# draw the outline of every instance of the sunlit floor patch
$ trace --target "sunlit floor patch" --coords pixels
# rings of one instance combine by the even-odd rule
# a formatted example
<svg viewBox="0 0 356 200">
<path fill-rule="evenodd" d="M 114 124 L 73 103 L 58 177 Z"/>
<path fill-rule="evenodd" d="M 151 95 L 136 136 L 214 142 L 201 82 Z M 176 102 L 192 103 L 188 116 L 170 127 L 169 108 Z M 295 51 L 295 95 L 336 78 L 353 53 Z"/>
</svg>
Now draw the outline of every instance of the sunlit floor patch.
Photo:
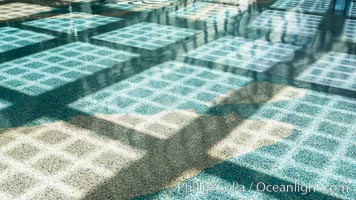
<svg viewBox="0 0 356 200">
<path fill-rule="evenodd" d="M 52 39 L 55 37 L 47 35 L 34 32 L 11 27 L 3 27 L 1 28 L 0 29 L 0 53 L 6 52 L 7 51 L 12 50 L 29 45 L 38 43 L 42 42 L 46 40 Z"/>
<path fill-rule="evenodd" d="M 346 19 L 344 25 L 343 31 L 341 35 L 341 40 L 348 42 L 351 42 L 356 43 L 356 20 Z"/>
<path fill-rule="evenodd" d="M 162 189 L 167 184 L 175 184 L 176 173 L 181 173 L 194 167 L 200 170 L 222 161 L 219 159 L 208 158 L 204 155 L 214 142 L 203 142 L 208 135 L 212 137 L 227 135 L 244 138 L 240 134 L 245 130 L 255 136 L 239 142 L 239 152 L 234 150 L 234 155 L 252 151 L 257 148 L 271 144 L 292 133 L 292 128 L 289 124 L 269 121 L 260 121 L 243 120 L 234 115 L 223 117 L 218 117 L 199 115 L 191 111 L 179 111 L 177 112 L 165 112 L 155 115 L 98 115 L 94 117 L 83 116 L 75 118 L 69 122 L 60 122 L 31 127 L 5 129 L 1 130 L 0 141 L 1 145 L 0 152 L 1 157 L 0 162 L 0 196 L 11 199 L 16 198 L 24 199 L 31 197 L 80 199 L 85 196 L 90 197 L 91 193 L 104 183 L 113 183 L 110 187 L 111 191 L 95 194 L 104 197 L 113 193 L 119 199 L 126 198 Z M 166 130 L 171 127 L 176 128 L 169 141 L 154 140 L 144 135 L 151 132 L 157 132 L 171 134 Z M 147 127 L 144 133 L 140 131 L 141 125 L 150 125 L 150 123 L 156 124 L 155 129 Z M 217 152 L 223 147 L 229 148 L 231 143 L 225 144 L 219 144 Z M 196 174 L 185 175 L 184 179 Z M 154 181 L 154 184 L 146 184 L 150 181 Z M 252 128 L 259 125 L 261 129 Z M 264 134 L 258 135 L 261 131 L 263 129 Z M 146 142 L 140 139 L 148 138 Z M 158 158 L 162 162 L 155 162 Z M 172 183 L 166 182 L 171 179 Z M 161 126 L 157 126 L 158 122 Z"/>
<path fill-rule="evenodd" d="M 352 198 L 356 193 L 356 178 L 353 168 L 355 168 L 355 143 L 356 139 L 355 130 L 356 115 L 353 111 L 356 107 L 354 99 L 341 96 L 315 92 L 308 90 L 304 96 L 292 100 L 249 105 L 245 103 L 236 107 L 240 117 L 249 119 L 246 125 L 256 131 L 253 133 L 240 128 L 241 134 L 237 133 L 226 137 L 210 149 L 209 154 L 215 157 L 224 158 L 224 155 L 233 155 L 233 152 L 239 152 L 239 146 L 243 149 L 243 145 L 235 145 L 246 140 L 251 144 L 251 140 L 259 130 L 270 130 L 266 127 L 274 123 L 266 121 L 272 120 L 281 123 L 285 123 L 285 126 L 271 126 L 276 132 L 281 134 L 288 133 L 288 126 L 293 127 L 293 132 L 289 137 L 285 138 L 274 144 L 268 145 L 241 156 L 237 156 L 211 168 L 205 170 L 199 175 L 180 183 L 179 185 L 171 189 L 164 190 L 141 198 L 167 199 L 171 198 L 178 199 L 212 199 L 223 194 L 227 199 L 245 198 L 250 199 L 256 195 L 256 184 L 260 182 L 273 185 L 285 180 L 284 184 L 298 184 L 319 186 L 316 191 L 335 197 L 347 199 Z M 289 199 L 294 197 L 292 192 L 280 193 L 280 197 Z M 267 194 L 257 193 L 258 199 L 270 199 Z M 244 190 L 236 190 L 237 184 L 241 184 L 245 186 Z M 234 110 L 233 105 L 225 105 L 228 111 Z M 248 126 L 248 122 L 254 122 L 254 125 Z M 254 93 L 246 92 L 252 97 Z M 213 185 L 210 189 L 204 186 Z M 262 144 L 268 142 L 268 140 L 263 140 Z M 227 190 L 220 191 L 227 186 Z M 349 188 L 343 190 L 339 187 Z M 200 188 L 196 184 L 202 184 Z M 317 194 L 314 198 L 318 198 Z"/>
<path fill-rule="evenodd" d="M 143 22 L 113 31 L 95 36 L 92 38 L 96 39 L 118 44 L 124 45 L 151 50 L 156 50 L 162 48 L 180 41 L 186 38 L 191 37 L 200 32 L 196 30 L 176 27 Z"/>
<path fill-rule="evenodd" d="M 0 196 L 5 199 L 12 199 L 16 198 L 25 199 L 37 199 L 40 197 L 44 199 L 70 198 L 79 199 L 86 193 L 107 179 L 111 177 L 121 169 L 129 166 L 144 155 L 144 151 L 126 145 L 118 141 L 96 135 L 92 131 L 80 128 L 68 123 L 60 122 L 38 126 L 22 128 L 6 129 L 0 130 L 0 156 Z"/>
<path fill-rule="evenodd" d="M 34 14 L 38 13 L 51 11 L 52 9 L 51 7 L 36 5 L 32 4 L 22 3 L 16 2 L 18 3 L 12 3 L 0 5 L 0 21 L 7 20 L 24 17 L 27 17 Z"/>
<path fill-rule="evenodd" d="M 271 68 L 276 64 L 280 62 L 284 62 L 292 59 L 294 55 L 295 50 L 299 49 L 299 47 L 291 45 L 278 43 L 273 43 L 260 40 L 252 40 L 239 37 L 228 36 L 223 38 L 213 41 L 194 50 L 188 52 L 185 56 L 196 59 L 198 59 L 221 64 L 238 68 L 240 68 L 258 72 L 263 72 Z"/>
<path fill-rule="evenodd" d="M 326 11 L 330 8 L 332 0 L 278 0 L 271 6 L 272 8 L 285 9 L 289 11 L 298 11 L 302 12 L 319 13 L 326 13 Z"/>
<path fill-rule="evenodd" d="M 351 2 L 349 10 L 347 16 L 352 17 L 356 17 L 356 2 L 352 1 L 354 2 Z"/>
<path fill-rule="evenodd" d="M 78 116 L 67 122 L 59 122 L 30 127 L 2 129 L 0 137 L 1 146 L 0 150 L 2 171 L 0 176 L 1 184 L 0 194 L 5 198 L 53 197 L 61 197 L 77 199 L 86 198 L 103 198 L 115 196 L 118 200 L 160 190 L 168 186 L 174 186 L 198 173 L 202 170 L 233 156 L 238 156 L 275 143 L 291 135 L 294 127 L 290 124 L 271 120 L 246 120 L 235 114 L 223 116 L 216 116 L 202 115 L 190 110 L 178 110 L 176 111 L 166 111 L 151 115 L 125 114 L 98 114 L 94 116 Z M 240 89 L 247 92 L 244 96 L 256 96 L 252 91 Z M 265 99 L 260 103 L 267 103 Z M 102 191 L 102 187 L 107 187 Z"/>
<path fill-rule="evenodd" d="M 138 56 L 138 55 L 105 47 L 101 47 L 79 42 L 75 42 L 35 54 L 11 61 L 0 64 L 0 86 L 15 90 L 30 95 L 38 95 L 79 79 L 94 73 L 121 63 Z"/>
<path fill-rule="evenodd" d="M 148 11 L 161 8 L 167 6 L 168 6 L 175 2 L 174 0 L 156 0 L 144 1 L 138 0 L 132 1 L 126 0 L 124 1 L 117 1 L 106 4 L 103 6 L 106 7 L 120 10 L 137 11 Z"/>
<path fill-rule="evenodd" d="M 330 52 L 322 57 L 317 62 L 300 74 L 296 79 L 304 81 L 311 83 L 315 83 L 323 85 L 346 89 L 356 91 L 356 79 L 355 81 L 356 73 L 356 56 L 348 54 L 334 52 Z"/>
<path fill-rule="evenodd" d="M 153 192 L 169 186 L 175 186 L 186 179 L 196 175 L 202 170 L 228 158 L 250 152 L 256 149 L 273 144 L 289 136 L 294 128 L 290 124 L 271 120 L 246 120 L 235 114 L 223 116 L 216 116 L 202 115 L 190 110 L 178 110 L 176 111 L 166 111 L 151 115 L 127 114 L 98 114 L 94 116 L 78 116 L 67 122 L 60 122 L 28 127 L 1 129 L 0 142 L 0 174 L 1 186 L 0 193 L 2 197 L 10 199 L 17 197 L 21 199 L 30 198 L 69 198 L 73 199 L 114 197 L 121 199 Z M 176 69 L 171 70 L 174 65 L 168 66 L 164 69 L 156 72 L 169 77 L 176 77 L 180 74 L 194 74 L 198 77 L 210 77 L 209 81 L 220 83 L 220 91 L 223 87 L 222 81 L 233 82 L 238 85 L 245 84 L 238 81 L 235 75 L 212 70 L 176 64 Z M 258 90 L 266 87 L 283 88 L 269 83 L 261 83 L 260 87 L 249 89 L 241 88 L 241 94 L 245 91 L 244 97 L 252 97 L 259 96 Z M 286 98 L 274 99 L 284 101 L 302 97 L 290 96 Z M 267 103 L 267 99 L 260 98 L 259 103 Z M 147 73 L 148 77 L 156 76 L 151 72 Z M 255 101 L 237 102 L 239 103 L 255 103 Z M 117 86 L 113 90 L 122 93 Z M 176 81 L 181 82 L 175 79 L 170 84 L 174 85 Z M 182 72 L 171 73 L 178 70 Z M 131 82 L 140 78 L 136 77 Z M 159 86 L 157 81 L 154 85 Z"/>
<path fill-rule="evenodd" d="M 249 26 L 251 28 L 256 29 L 269 30 L 275 32 L 294 35 L 314 36 L 317 31 L 323 17 L 315 15 L 303 14 L 292 12 L 288 12 L 273 10 L 267 10 L 257 17 Z"/>
<path fill-rule="evenodd" d="M 49 30 L 57 32 L 70 33 L 75 33 L 86 30 L 94 28 L 111 23 L 123 20 L 120 18 L 103 16 L 84 13 L 78 12 L 70 13 L 42 19 L 37 20 L 23 23 L 23 24 L 35 27 Z"/>
<path fill-rule="evenodd" d="M 238 15 L 243 11 L 247 9 L 248 6 L 230 6 L 221 4 L 207 3 L 201 2 L 197 2 L 182 8 L 171 14 L 170 15 L 175 17 L 182 18 L 195 21 L 205 21 L 216 22 L 231 19 L 231 20 Z"/>
<path fill-rule="evenodd" d="M 356 92 L 355 79 L 356 56 L 354 52 L 354 18 L 345 16 L 347 12 L 329 10 L 323 14 L 325 8 L 321 6 L 320 14 L 314 5 L 321 1 L 300 0 L 289 12 L 266 11 L 274 17 L 262 12 L 279 0 L 257 0 L 246 9 L 247 0 L 200 0 L 220 6 L 209 6 L 188 14 L 188 19 L 169 15 L 186 6 L 196 5 L 192 0 L 175 2 L 173 7 L 154 9 L 165 4 L 167 0 L 117 0 L 120 4 L 145 5 L 132 11 L 151 11 L 138 13 L 103 6 L 116 0 L 99 0 L 94 4 L 89 0 L 57 0 L 23 0 L 33 4 L 55 6 L 58 10 L 45 14 L 30 14 L 30 18 L 0 21 L 1 30 L 14 27 L 61 36 L 34 45 L 24 42 L 25 38 L 36 38 L 27 34 L 10 31 L 0 35 L 0 48 L 6 49 L 0 58 L 0 97 L 0 199 L 8 200 L 69 199 L 75 200 L 110 199 L 126 199 L 152 193 L 138 199 L 317 199 L 354 199 L 356 195 L 356 102 L 352 94 Z M 256 183 L 272 185 L 319 184 L 318 193 L 310 196 L 301 192 L 256 192 Z M 126 14 L 125 21 L 108 22 L 97 26 L 95 19 L 106 16 Z M 46 19 L 57 19 L 56 23 L 47 22 L 37 27 L 22 24 L 23 21 Z M 262 27 L 247 28 L 254 18 L 264 23 Z M 306 47 L 295 46 L 300 40 L 311 45 Z M 11 42 L 30 46 L 14 46 L 12 51 L 8 46 Z M 278 69 L 291 75 L 279 77 Z M 142 52 L 144 57 L 122 50 Z M 245 185 L 243 190 L 236 189 L 236 183 Z M 61 14 L 81 10 L 71 16 Z M 226 7 L 220 5 L 230 5 L 228 12 L 222 12 Z M 189 27 L 198 30 L 182 29 L 177 27 Z M 0 1 L 0 5 L 15 1 Z M 0 8 L 0 14 L 10 10 Z M 348 191 L 342 192 L 342 186 L 348 187 Z M 12 9 L 22 15 L 21 9 Z M 97 35 L 104 33 L 106 40 Z M 311 12 L 316 15 L 302 15 Z M 66 25 L 73 30 L 65 30 Z"/>
</svg>

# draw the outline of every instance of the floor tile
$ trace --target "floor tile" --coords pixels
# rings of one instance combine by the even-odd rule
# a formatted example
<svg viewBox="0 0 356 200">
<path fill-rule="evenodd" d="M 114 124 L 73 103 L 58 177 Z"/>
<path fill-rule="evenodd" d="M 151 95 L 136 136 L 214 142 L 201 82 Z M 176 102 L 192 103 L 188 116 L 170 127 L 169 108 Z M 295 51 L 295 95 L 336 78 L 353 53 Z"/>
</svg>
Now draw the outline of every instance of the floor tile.
<svg viewBox="0 0 356 200">
<path fill-rule="evenodd" d="M 299 49 L 299 47 L 291 45 L 276 43 L 267 42 L 260 40 L 251 40 L 239 37 L 226 36 L 226 37 L 213 41 L 194 50 L 189 51 L 185 56 L 192 58 L 211 62 L 225 65 L 230 66 L 236 68 L 240 68 L 253 71 L 259 72 L 263 72 L 274 67 L 278 63 L 284 62 L 290 60 L 293 56 L 295 50 Z"/>
<path fill-rule="evenodd" d="M 250 28 L 257 29 L 267 30 L 275 32 L 293 35 L 309 36 L 313 36 L 315 35 L 322 20 L 321 16 L 288 12 L 273 10 L 266 10 L 253 21 L 249 26 Z"/>
<path fill-rule="evenodd" d="M 138 114 L 150 114 L 157 113 L 164 110 L 191 109 L 201 112 L 207 111 L 209 102 L 213 102 L 214 98 L 226 93 L 231 90 L 241 87 L 251 82 L 251 79 L 240 76 L 209 69 L 202 67 L 176 62 L 166 62 L 130 78 L 91 95 L 85 97 L 71 104 L 70 107 L 88 113 L 105 113 L 109 112 L 127 114 L 137 113 Z M 158 81 L 166 83 L 165 87 L 160 88 L 150 85 L 151 81 Z M 179 91 L 180 89 L 185 92 L 183 96 Z M 211 78 L 205 76 L 205 74 L 210 74 Z M 209 95 L 208 99 L 201 97 Z M 139 83 L 134 80 L 140 78 Z M 98 106 L 92 107 L 93 103 Z M 173 79 L 170 77 L 178 77 Z"/>
<path fill-rule="evenodd" d="M 200 32 L 196 30 L 190 29 L 180 28 L 169 26 L 143 22 L 113 31 L 95 36 L 92 38 L 118 44 L 124 45 L 150 50 L 157 50 L 161 48 L 166 47 L 187 38 L 191 37 Z"/>
<path fill-rule="evenodd" d="M 330 8 L 332 1 L 333 0 L 301 0 L 303 1 L 297 0 L 278 0 L 270 7 L 274 8 L 283 9 L 290 11 L 308 12 L 313 13 L 318 13 L 322 14 L 327 12 L 326 11 Z"/>
<path fill-rule="evenodd" d="M 31 15 L 44 12 L 48 12 L 53 10 L 53 8 L 45 6 L 40 6 L 40 5 L 24 3 L 16 2 L 17 3 L 12 3 L 0 5 L 0 21 L 8 20 L 13 19 L 25 17 L 27 17 Z"/>
<path fill-rule="evenodd" d="M 248 7 L 238 6 L 231 6 L 227 5 L 210 3 L 201 2 L 197 2 L 185 7 L 184 7 L 171 14 L 171 16 L 172 16 L 189 20 L 196 21 L 222 22 L 226 20 L 231 20 L 242 12 L 246 10 L 247 8 Z"/>
<path fill-rule="evenodd" d="M 321 58 L 314 64 L 300 74 L 296 79 L 299 80 L 317 84 L 339 88 L 355 91 L 356 89 L 356 78 L 355 80 L 356 72 L 356 56 L 348 54 L 334 52 L 330 52 Z"/>
<path fill-rule="evenodd" d="M 72 12 L 74 13 L 64 14 L 60 15 L 41 19 L 23 23 L 25 25 L 53 31 L 58 32 L 71 34 L 76 33 L 94 28 L 123 20 L 120 18 L 103 16 L 90 14 L 79 12 Z"/>
<path fill-rule="evenodd" d="M 38 95 L 50 91 L 66 84 L 108 68 L 137 57 L 137 54 L 116 50 L 105 47 L 101 47 L 85 43 L 75 42 L 38 53 L 11 61 L 0 64 L 0 76 L 4 76 L 5 79 L 0 80 L 0 86 L 18 91 L 30 95 Z M 76 72 L 75 76 L 69 75 Z M 108 61 L 113 61 L 109 63 Z"/>
<path fill-rule="evenodd" d="M 3 27 L 1 28 L 0 29 L 0 42 L 1 44 L 0 49 L 0 53 L 2 53 L 19 48 L 30 45 L 46 41 L 47 40 L 55 38 L 52 36 L 34 32 L 11 27 Z"/>
</svg>

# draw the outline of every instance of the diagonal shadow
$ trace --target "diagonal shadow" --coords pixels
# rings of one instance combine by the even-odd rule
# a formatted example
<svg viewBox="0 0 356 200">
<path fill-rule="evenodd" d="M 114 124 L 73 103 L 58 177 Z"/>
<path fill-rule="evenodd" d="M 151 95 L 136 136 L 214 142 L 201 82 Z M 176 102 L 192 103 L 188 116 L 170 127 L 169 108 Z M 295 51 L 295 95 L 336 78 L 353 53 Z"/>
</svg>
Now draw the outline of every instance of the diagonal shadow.
<svg viewBox="0 0 356 200">
<path fill-rule="evenodd" d="M 162 189 L 176 185 L 181 181 L 192 176 L 196 175 L 202 170 L 225 160 L 213 157 L 208 153 L 216 144 L 224 139 L 236 128 L 242 126 L 246 121 L 237 117 L 228 118 L 214 117 L 207 115 L 202 115 L 191 121 L 172 136 L 165 140 L 144 136 L 146 134 L 136 130 L 118 125 L 113 122 L 104 120 L 97 117 L 91 117 L 88 121 L 84 120 L 70 121 L 73 125 L 90 130 L 98 134 L 107 136 L 112 139 L 122 141 L 135 148 L 141 148 L 148 152 L 143 158 L 134 162 L 129 166 L 122 169 L 113 177 L 103 183 L 88 193 L 83 199 L 125 199 L 148 193 L 156 192 Z M 245 177 L 240 184 L 248 185 L 257 179 L 267 184 L 291 184 L 289 182 L 270 175 L 255 171 L 255 170 L 238 166 L 231 167 L 231 163 L 224 162 L 211 169 L 218 176 L 229 181 L 237 174 L 241 177 Z M 288 198 L 301 197 L 305 197 L 301 193 L 285 194 L 276 193 L 271 195 L 278 197 L 284 196 Z M 316 197 L 330 199 L 335 198 L 322 193 L 316 192 L 306 197 L 312 198 Z M 250 143 L 248 139 L 241 137 L 242 145 Z M 175 114 L 171 114 L 170 118 L 175 118 Z M 187 173 L 189 174 L 185 177 L 181 175 Z M 275 133 L 269 133 L 266 130 L 266 135 Z M 252 93 L 250 98 L 254 98 Z"/>
<path fill-rule="evenodd" d="M 148 149 L 148 153 L 145 157 L 119 172 L 116 176 L 106 182 L 91 192 L 85 199 L 99 199 L 106 198 L 136 196 L 144 188 L 152 192 L 167 186 L 185 171 L 192 169 L 202 169 L 209 165 L 222 161 L 210 157 L 207 153 L 209 149 L 228 135 L 234 127 L 239 126 L 243 121 L 238 119 L 232 123 L 225 120 L 216 119 L 217 128 L 213 129 L 206 122 L 207 116 L 202 116 L 187 125 L 168 140 L 158 140 L 154 138 L 146 136 L 142 137 L 142 133 L 120 126 L 104 120 L 93 117 L 93 120 L 98 120 L 97 124 L 102 125 L 102 128 L 109 126 L 116 135 L 110 136 L 116 139 L 122 138 L 122 129 L 128 132 L 123 136 L 132 137 L 130 144 L 135 147 Z M 33 100 L 38 107 L 29 114 L 30 115 L 40 112 L 39 116 L 46 116 L 53 111 L 53 105 L 57 105 L 56 110 L 66 109 L 66 105 L 83 95 L 84 91 L 79 90 L 74 95 L 69 97 L 63 101 L 55 98 L 62 91 L 68 91 L 73 92 L 72 88 L 76 88 L 76 84 L 70 84 L 43 96 L 38 99 Z M 98 127 L 92 127 L 92 124 L 74 124 L 100 133 L 102 129 L 98 129 Z M 29 104 L 24 103 L 17 113 L 24 112 L 23 108 Z M 21 124 L 33 119 L 28 118 L 21 121 Z M 44 108 L 41 106 L 43 102 L 49 103 Z M 99 87 L 92 92 L 102 89 L 106 85 Z M 247 169 L 246 173 L 254 173 L 254 171 Z M 141 136 L 140 140 L 132 136 Z M 201 131 L 205 131 L 209 133 L 202 134 Z M 113 83 L 122 79 L 116 79 Z M 109 80 L 114 77 L 108 76 Z M 266 180 L 270 177 L 265 176 Z"/>
<path fill-rule="evenodd" d="M 187 124 L 167 140 L 151 139 L 136 136 L 145 134 L 126 127 L 119 126 L 110 122 L 104 122 L 96 117 L 92 117 L 87 123 L 71 122 L 75 125 L 95 132 L 98 134 L 104 134 L 108 129 L 111 135 L 106 135 L 113 139 L 125 142 L 129 145 L 138 148 L 142 147 L 148 152 L 143 158 L 133 163 L 129 166 L 119 171 L 115 176 L 98 187 L 87 195 L 84 199 L 124 199 L 145 193 L 153 192 L 166 187 L 176 180 L 185 172 L 191 170 L 201 171 L 208 166 L 212 166 L 223 161 L 223 160 L 211 157 L 207 152 L 217 143 L 226 137 L 235 128 L 244 123 L 244 120 L 237 117 L 231 120 L 230 118 L 212 117 L 208 115 L 201 115 Z M 182 116 L 183 119 L 189 116 Z M 169 116 L 173 118 L 177 116 Z M 125 139 L 128 135 L 129 139 Z"/>
<path fill-rule="evenodd" d="M 203 172 L 213 176 L 217 176 L 231 183 L 238 183 L 239 185 L 243 185 L 245 189 L 251 189 L 268 195 L 278 199 L 308 199 L 312 200 L 317 199 L 339 199 L 329 195 L 321 192 L 315 191 L 312 189 L 304 194 L 301 190 L 297 191 L 283 192 L 271 192 L 264 190 L 260 183 L 267 185 L 289 186 L 291 185 L 296 188 L 301 188 L 306 186 L 293 182 L 287 181 L 282 179 L 241 165 L 227 161 L 217 165 L 213 168 L 209 168 Z"/>
</svg>

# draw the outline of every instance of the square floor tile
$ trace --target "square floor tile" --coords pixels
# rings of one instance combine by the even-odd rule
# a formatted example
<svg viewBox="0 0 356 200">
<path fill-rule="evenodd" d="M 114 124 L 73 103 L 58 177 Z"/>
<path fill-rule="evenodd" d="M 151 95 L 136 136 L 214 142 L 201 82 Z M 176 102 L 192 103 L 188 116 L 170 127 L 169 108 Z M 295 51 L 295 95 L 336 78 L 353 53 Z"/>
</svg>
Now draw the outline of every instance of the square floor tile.
<svg viewBox="0 0 356 200">
<path fill-rule="evenodd" d="M 53 175 L 60 171 L 60 170 L 64 170 L 70 163 L 71 162 L 61 157 L 54 155 L 50 155 L 50 156 L 43 158 L 39 159 L 34 165 L 35 168 L 43 173 L 43 174 L 48 175 Z"/>
<path fill-rule="evenodd" d="M 4 178 L 0 184 L 0 191 L 11 194 L 12 195 L 16 197 L 21 195 L 34 186 L 35 186 L 36 182 L 36 180 L 23 173 L 18 173 L 20 174 L 16 174 L 9 177 Z"/>
<path fill-rule="evenodd" d="M 329 52 L 329 53 L 325 55 L 321 58 L 314 64 L 307 69 L 299 75 L 296 79 L 302 81 L 328 86 L 350 90 L 356 91 L 356 56 L 348 54 L 342 53 L 333 52 Z"/>
<path fill-rule="evenodd" d="M 229 73 L 174 61 L 170 61 L 155 66 L 147 70 L 120 82 L 78 100 L 68 105 L 72 108 L 91 114 L 99 113 L 108 114 L 112 113 L 121 114 L 153 114 L 165 110 L 176 110 L 181 108 L 192 109 L 198 112 L 203 110 L 203 108 L 207 108 L 206 104 L 213 101 L 213 99 L 231 90 L 245 86 L 253 81 L 253 79 Z M 209 72 L 211 76 L 216 77 L 210 80 L 206 80 L 200 76 Z M 153 81 L 166 83 L 163 88 L 150 84 Z M 199 86 L 184 84 L 194 79 L 194 84 L 199 84 Z M 200 94 L 209 94 L 209 98 L 202 98 Z M 141 81 L 133 81 L 139 77 Z M 173 75 L 180 78 L 172 78 Z M 191 73 L 186 74 L 188 71 Z M 222 89 L 216 89 L 217 87 Z M 94 108 L 92 105 L 96 105 Z"/>
<path fill-rule="evenodd" d="M 283 168 L 282 175 L 285 177 L 291 180 L 291 181 L 295 181 L 300 184 L 302 183 L 307 184 L 312 184 L 316 183 L 316 180 L 318 180 L 318 174 L 311 172 L 309 172 L 302 168 L 299 168 L 299 164 L 298 166 L 288 167 L 284 169 Z"/>
<path fill-rule="evenodd" d="M 314 13 L 326 13 L 326 11 L 330 8 L 332 0 L 278 0 L 271 6 L 272 8 L 283 9 L 291 11 L 307 12 Z"/>
<path fill-rule="evenodd" d="M 309 138 L 305 140 L 304 144 L 308 145 L 320 150 L 325 151 L 334 152 L 339 146 L 339 142 L 336 140 L 330 139 L 326 137 L 320 136 L 316 136 L 314 135 Z"/>
<path fill-rule="evenodd" d="M 85 43 L 76 42 L 48 50 L 11 61 L 0 64 L 0 76 L 5 78 L 0 80 L 0 86 L 15 90 L 30 95 L 38 95 L 57 88 L 66 84 L 95 73 L 104 69 L 113 67 L 113 66 L 139 56 L 136 54 L 112 49 L 105 47 L 101 47 Z M 89 60 L 85 59 L 85 56 L 91 56 L 96 57 L 99 59 Z M 75 55 L 65 54 L 68 51 L 77 53 Z M 70 73 L 76 73 L 76 77 L 68 75 Z M 32 76 L 38 77 L 35 79 L 29 78 Z M 54 58 L 53 57 L 59 58 L 53 62 L 52 62 Z M 105 51 L 105 55 L 101 54 Z"/>
<path fill-rule="evenodd" d="M 0 29 L 0 53 L 6 52 L 7 51 L 12 50 L 29 45 L 30 45 L 42 42 L 46 40 L 52 39 L 55 37 L 47 35 L 34 32 L 11 27 L 3 27 L 1 28 Z"/>
<path fill-rule="evenodd" d="M 48 12 L 54 9 L 50 7 L 37 5 L 25 3 L 15 2 L 17 3 L 12 3 L 0 5 L 0 21 L 7 20 L 24 17 L 27 17 L 34 14 L 44 12 Z"/>
<path fill-rule="evenodd" d="M 34 146 L 29 144 L 19 144 L 14 148 L 10 150 L 7 154 L 14 159 L 22 161 L 31 159 L 33 157 L 38 154 L 39 150 Z"/>
<path fill-rule="evenodd" d="M 70 153 L 78 157 L 81 157 L 94 151 L 96 147 L 96 146 L 92 144 L 85 141 L 79 140 L 69 145 L 65 150 Z"/>
<path fill-rule="evenodd" d="M 68 33 L 70 34 L 79 32 L 98 27 L 104 25 L 123 20 L 124 19 L 114 17 L 110 17 L 98 15 L 90 14 L 79 12 L 74 12 L 72 13 L 64 14 L 47 18 L 32 21 L 23 23 L 25 25 L 31 26 L 43 29 L 45 29 L 57 32 Z"/>
<path fill-rule="evenodd" d="M 128 165 L 129 159 L 126 157 L 122 155 L 117 154 L 117 153 L 110 152 L 106 152 L 101 154 L 92 162 L 96 164 L 95 165 L 106 168 L 107 169 L 112 171 L 116 171 Z"/>
<path fill-rule="evenodd" d="M 185 39 L 201 32 L 196 30 L 183 28 L 179 28 L 171 26 L 161 25 L 153 23 L 148 23 L 144 22 L 133 25 L 120 29 L 106 33 L 95 36 L 92 38 L 96 39 L 118 44 L 130 46 L 144 49 L 149 50 L 157 50 Z"/>
<path fill-rule="evenodd" d="M 49 187 L 35 194 L 34 198 L 30 199 L 33 200 L 37 200 L 41 199 L 46 200 L 44 199 L 62 200 L 69 199 L 66 195 L 62 193 L 55 188 L 51 188 Z"/>
<path fill-rule="evenodd" d="M 348 131 L 347 127 L 346 127 L 339 125 L 331 123 L 326 121 L 321 121 L 323 122 L 320 122 L 317 128 L 317 130 L 319 133 L 331 136 L 338 137 L 342 138 L 346 136 Z M 337 117 L 331 115 L 333 120 L 336 119 L 337 121 Z"/>
<path fill-rule="evenodd" d="M 67 184 L 71 186 L 75 187 L 80 190 L 84 190 L 86 191 L 93 188 L 98 185 L 100 184 L 100 182 L 105 178 L 92 171 L 94 170 L 88 169 L 80 169 L 65 177 L 63 181 Z"/>
<path fill-rule="evenodd" d="M 192 4 L 185 7 L 181 8 L 175 12 L 170 15 L 176 17 L 194 21 L 202 21 L 217 22 L 221 21 L 223 22 L 228 19 L 231 19 L 242 13 L 243 11 L 247 9 L 247 7 L 233 6 L 225 5 L 221 4 L 207 3 L 201 2 L 197 2 Z"/>
<path fill-rule="evenodd" d="M 233 67 L 245 69 L 258 72 L 263 72 L 271 68 L 279 62 L 288 61 L 290 57 L 294 55 L 295 50 L 299 49 L 299 47 L 291 45 L 286 44 L 266 42 L 261 40 L 252 40 L 239 37 L 227 36 L 214 41 L 213 41 L 194 50 L 188 52 L 185 56 L 196 59 L 217 63 Z"/>
<path fill-rule="evenodd" d="M 64 141 L 71 136 L 63 132 L 54 130 L 49 130 L 44 132 L 42 132 L 38 137 L 37 135 L 37 139 L 48 144 L 58 144 Z"/>
<path fill-rule="evenodd" d="M 266 30 L 275 32 L 293 35 L 308 36 L 314 36 L 318 29 L 323 17 L 315 15 L 303 14 L 292 12 L 288 12 L 273 10 L 266 10 L 254 20 L 250 23 L 249 28 Z"/>
<path fill-rule="evenodd" d="M 252 155 L 250 156 L 242 156 L 239 161 L 242 165 L 246 165 L 255 169 L 258 168 L 256 169 L 272 170 L 270 169 L 274 166 L 275 162 L 274 160 L 263 157 L 256 155 Z"/>
</svg>

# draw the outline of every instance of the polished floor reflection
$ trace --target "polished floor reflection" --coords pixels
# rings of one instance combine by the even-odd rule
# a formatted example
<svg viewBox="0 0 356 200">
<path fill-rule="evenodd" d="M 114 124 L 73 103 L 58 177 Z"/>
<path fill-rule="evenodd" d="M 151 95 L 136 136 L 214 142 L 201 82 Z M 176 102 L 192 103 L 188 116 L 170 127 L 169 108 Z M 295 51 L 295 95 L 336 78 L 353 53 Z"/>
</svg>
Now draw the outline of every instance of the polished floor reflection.
<svg viewBox="0 0 356 200">
<path fill-rule="evenodd" d="M 0 199 L 353 199 L 356 195 L 356 125 L 356 35 L 355 2 L 327 0 L 205 0 L 193 1 L 165 0 L 134 1 L 110 0 L 24 0 L 20 1 L 0 0 Z M 267 190 L 266 185 L 275 185 L 275 191 Z"/>
<path fill-rule="evenodd" d="M 270 7 L 274 8 L 290 10 L 303 12 L 318 13 L 322 14 L 327 12 L 327 11 L 332 3 L 332 0 L 301 0 L 303 1 L 297 0 L 278 0 Z"/>
<path fill-rule="evenodd" d="M 120 18 L 107 17 L 99 15 L 93 15 L 85 13 L 77 12 L 67 14 L 59 15 L 52 17 L 36 20 L 24 23 L 22 24 L 26 25 L 54 31 L 68 33 L 74 33 L 97 27 L 121 20 Z"/>
</svg>

